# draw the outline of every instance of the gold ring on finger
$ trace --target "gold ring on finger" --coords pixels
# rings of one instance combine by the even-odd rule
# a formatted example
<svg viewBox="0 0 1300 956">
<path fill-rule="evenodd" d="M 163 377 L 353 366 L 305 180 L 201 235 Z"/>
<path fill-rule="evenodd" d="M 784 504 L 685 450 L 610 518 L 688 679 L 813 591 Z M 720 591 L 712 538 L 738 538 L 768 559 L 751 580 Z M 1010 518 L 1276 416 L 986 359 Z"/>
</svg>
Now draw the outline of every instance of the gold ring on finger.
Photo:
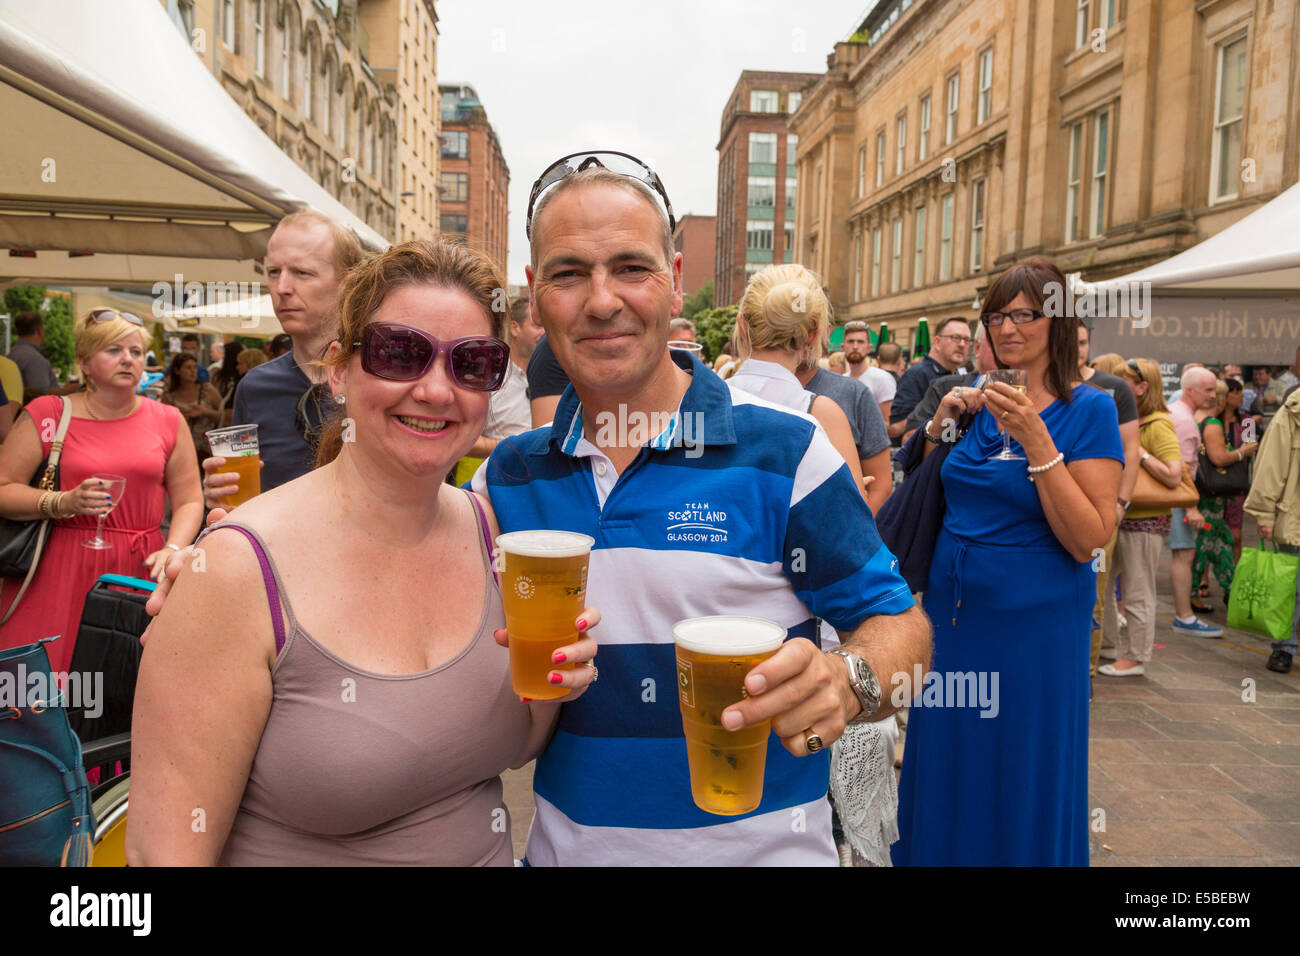
<svg viewBox="0 0 1300 956">
<path fill-rule="evenodd" d="M 1001 419 L 1005 420 L 1009 415 L 1009 411 L 1003 411 L 1001 414 Z"/>
<path fill-rule="evenodd" d="M 594 662 L 588 662 L 588 666 L 590 667 L 592 672 L 591 679 L 591 683 L 594 684 L 598 679 L 598 669 Z"/>
<path fill-rule="evenodd" d="M 806 733 L 805 741 L 807 749 L 810 754 L 820 752 L 824 747 L 824 743 L 821 737 L 810 730 Z"/>
</svg>

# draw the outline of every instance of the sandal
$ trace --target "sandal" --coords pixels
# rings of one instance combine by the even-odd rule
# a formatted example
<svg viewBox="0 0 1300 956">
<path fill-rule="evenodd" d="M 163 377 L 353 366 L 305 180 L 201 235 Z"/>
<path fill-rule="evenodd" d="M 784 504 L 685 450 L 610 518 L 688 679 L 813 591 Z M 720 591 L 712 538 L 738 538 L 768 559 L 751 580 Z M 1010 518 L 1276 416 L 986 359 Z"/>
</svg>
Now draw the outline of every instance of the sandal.
<svg viewBox="0 0 1300 956">
<path fill-rule="evenodd" d="M 1213 605 L 1199 601 L 1199 600 L 1195 598 L 1191 600 L 1191 607 L 1194 612 L 1200 614 L 1207 614 L 1214 611 Z"/>
</svg>

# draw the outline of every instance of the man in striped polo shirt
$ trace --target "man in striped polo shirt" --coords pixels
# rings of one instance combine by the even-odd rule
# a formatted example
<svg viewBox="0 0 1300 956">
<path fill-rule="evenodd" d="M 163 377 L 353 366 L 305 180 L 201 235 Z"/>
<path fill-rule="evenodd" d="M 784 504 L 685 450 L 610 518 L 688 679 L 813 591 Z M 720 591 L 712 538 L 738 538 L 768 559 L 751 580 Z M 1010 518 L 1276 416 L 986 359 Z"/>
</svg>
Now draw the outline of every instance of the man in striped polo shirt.
<svg viewBox="0 0 1300 956">
<path fill-rule="evenodd" d="M 692 355 L 666 348 L 669 320 L 681 307 L 681 256 L 672 250 L 670 207 L 654 172 L 618 169 L 609 159 L 554 165 L 535 185 L 529 215 L 532 261 L 528 273 L 532 306 L 570 380 L 551 424 L 502 441 L 472 480 L 473 490 L 489 496 L 503 532 L 544 527 L 586 533 L 595 539 L 588 578 L 590 601 L 602 610 L 600 680 L 579 700 L 563 706 L 556 734 L 537 762 L 534 783 L 537 810 L 525 854 L 532 865 L 837 865 L 827 794 L 829 763 L 825 750 L 854 718 L 882 719 L 892 714 L 892 675 L 928 667 L 931 635 L 842 460 L 812 419 L 731 390 Z M 762 805 L 753 813 L 727 818 L 702 812 L 692 801 L 678 701 L 672 623 L 688 617 L 741 612 L 786 626 L 792 639 L 746 676 L 747 699 L 724 712 L 724 725 L 738 727 L 771 718 L 782 747 L 769 747 Z M 848 657 L 820 650 L 819 618 L 838 632 Z"/>
</svg>

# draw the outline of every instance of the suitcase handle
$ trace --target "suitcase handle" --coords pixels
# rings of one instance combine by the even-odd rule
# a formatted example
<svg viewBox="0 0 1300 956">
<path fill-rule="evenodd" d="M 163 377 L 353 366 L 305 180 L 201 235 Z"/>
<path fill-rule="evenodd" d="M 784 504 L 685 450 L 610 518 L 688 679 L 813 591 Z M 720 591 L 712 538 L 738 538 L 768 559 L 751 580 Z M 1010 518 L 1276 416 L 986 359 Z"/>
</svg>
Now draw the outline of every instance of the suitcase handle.
<svg viewBox="0 0 1300 956">
<path fill-rule="evenodd" d="M 101 575 L 96 583 L 96 587 L 103 585 L 120 586 L 142 591 L 151 592 L 155 590 L 158 585 L 153 581 L 111 573 Z"/>
</svg>

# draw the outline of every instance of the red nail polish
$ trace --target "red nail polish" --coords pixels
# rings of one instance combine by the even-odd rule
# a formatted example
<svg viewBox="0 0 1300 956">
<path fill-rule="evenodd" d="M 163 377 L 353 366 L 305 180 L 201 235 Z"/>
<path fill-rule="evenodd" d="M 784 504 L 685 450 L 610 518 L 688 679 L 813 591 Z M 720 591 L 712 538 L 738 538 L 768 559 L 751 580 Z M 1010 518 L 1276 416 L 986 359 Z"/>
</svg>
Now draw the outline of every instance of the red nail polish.
<svg viewBox="0 0 1300 956">
<path fill-rule="evenodd" d="M 531 701 L 531 699 L 526 697 L 521 697 L 521 701 L 526 703 Z"/>
<path fill-rule="evenodd" d="M 588 625 L 585 619 L 580 619 L 577 623 L 577 630 L 581 631 L 586 629 Z"/>
<path fill-rule="evenodd" d="M 553 684 L 560 684 L 562 681 L 562 675 L 557 672 L 551 672 L 549 675 L 549 682 Z"/>
<path fill-rule="evenodd" d="M 557 664 L 566 663 L 567 657 L 562 651 L 556 651 L 553 655 L 553 662 Z"/>
</svg>

